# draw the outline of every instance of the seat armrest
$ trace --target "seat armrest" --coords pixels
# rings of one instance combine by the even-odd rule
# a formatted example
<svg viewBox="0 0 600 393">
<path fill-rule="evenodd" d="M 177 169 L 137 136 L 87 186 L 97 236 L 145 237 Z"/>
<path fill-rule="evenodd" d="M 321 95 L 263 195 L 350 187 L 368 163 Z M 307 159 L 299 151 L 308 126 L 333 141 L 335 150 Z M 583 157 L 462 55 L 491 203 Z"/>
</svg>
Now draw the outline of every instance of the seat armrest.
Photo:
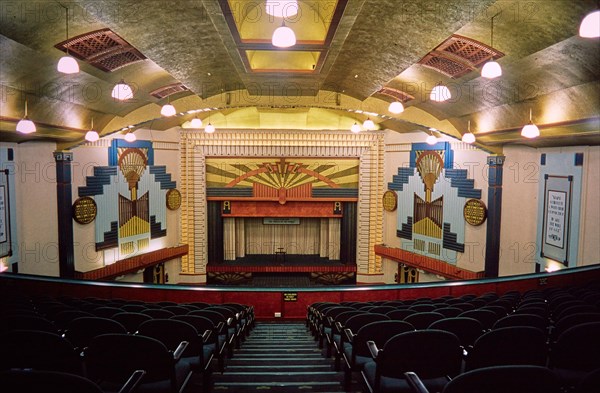
<svg viewBox="0 0 600 393">
<path fill-rule="evenodd" d="M 370 340 L 366 342 L 373 359 L 376 360 L 381 350 L 379 350 L 375 342 Z"/>
<path fill-rule="evenodd" d="M 329 327 L 332 327 L 334 324 L 334 319 L 331 317 L 327 317 L 326 320 L 327 322 Z"/>
<path fill-rule="evenodd" d="M 428 389 L 425 386 L 421 380 L 416 373 L 412 372 L 405 372 L 404 375 L 409 385 L 414 393 L 429 393 Z"/>
<path fill-rule="evenodd" d="M 212 335 L 212 331 L 208 329 L 202 334 L 202 339 L 203 343 L 205 343 L 209 342 L 210 336 Z"/>
<path fill-rule="evenodd" d="M 233 323 L 233 318 L 229 317 L 231 318 L 229 318 L 226 320 L 227 324 L 227 326 L 231 326 Z"/>
<path fill-rule="evenodd" d="M 355 336 L 349 328 L 346 328 L 343 330 L 347 341 L 348 342 L 351 344 L 353 343 L 353 340 Z"/>
<path fill-rule="evenodd" d="M 338 320 L 337 323 L 336 321 L 334 325 L 335 329 L 335 332 L 341 333 L 343 331 L 343 327 L 341 323 Z"/>
<path fill-rule="evenodd" d="M 187 341 L 181 341 L 176 350 L 174 351 L 173 356 L 174 360 L 177 361 L 180 359 L 183 353 L 189 344 L 189 342 Z"/>
<path fill-rule="evenodd" d="M 130 393 L 135 391 L 137 387 L 140 383 L 144 376 L 145 376 L 146 372 L 145 370 L 135 370 L 125 383 L 121 388 L 118 393 Z"/>
<path fill-rule="evenodd" d="M 218 334 L 222 333 L 224 327 L 224 323 L 223 322 L 219 322 L 216 327 L 217 332 Z"/>
</svg>

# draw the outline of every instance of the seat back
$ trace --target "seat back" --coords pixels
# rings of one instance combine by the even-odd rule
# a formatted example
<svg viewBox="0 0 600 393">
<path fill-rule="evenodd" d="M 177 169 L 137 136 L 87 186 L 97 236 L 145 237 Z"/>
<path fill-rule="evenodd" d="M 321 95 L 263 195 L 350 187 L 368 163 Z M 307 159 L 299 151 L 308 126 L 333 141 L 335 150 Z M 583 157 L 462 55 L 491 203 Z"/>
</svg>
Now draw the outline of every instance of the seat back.
<svg viewBox="0 0 600 393">
<path fill-rule="evenodd" d="M 442 330 L 450 332 L 454 334 L 458 337 L 461 344 L 464 348 L 471 346 L 483 333 L 483 325 L 477 320 L 472 318 L 460 317 L 456 317 L 454 318 L 446 318 L 438 320 L 432 323 L 428 328 Z"/>
<path fill-rule="evenodd" d="M 411 371 L 426 379 L 457 375 L 460 370 L 462 358 L 462 349 L 458 338 L 453 334 L 445 331 L 433 330 L 421 330 L 405 332 L 394 336 L 385 343 L 381 352 L 377 358 L 377 371 L 383 377 L 404 378 L 404 372 Z"/>
<path fill-rule="evenodd" d="M 146 314 L 135 312 L 122 312 L 114 315 L 111 319 L 116 321 L 123 325 L 128 333 L 132 334 L 136 332 L 140 324 L 145 321 L 150 320 L 154 317 Z"/>
<path fill-rule="evenodd" d="M 203 344 L 196 328 L 192 325 L 184 321 L 172 319 L 154 319 L 144 322 L 139 326 L 137 334 L 154 338 L 160 341 L 171 351 L 175 351 L 182 341 L 186 341 L 189 343 L 183 355 L 184 357 L 197 356 L 201 353 Z"/>
<path fill-rule="evenodd" d="M 385 315 L 381 314 L 372 314 L 368 313 L 366 314 L 361 314 L 353 316 L 346 321 L 345 328 L 349 329 L 353 332 L 357 332 L 364 326 L 369 323 L 373 322 L 387 320 L 391 319 Z"/>
<path fill-rule="evenodd" d="M 557 339 L 552 348 L 550 360 L 553 367 L 582 371 L 591 371 L 600 367 L 600 356 L 598 356 L 598 348 L 600 348 L 600 322 L 588 322 L 571 327 L 564 331 Z"/>
<path fill-rule="evenodd" d="M 493 312 L 489 310 L 475 309 L 476 310 L 471 310 L 463 312 L 464 313 L 459 314 L 459 317 L 467 317 L 476 319 L 481 322 L 484 329 L 491 329 L 494 323 L 499 319 L 497 315 Z"/>
<path fill-rule="evenodd" d="M 73 374 L 63 372 L 51 371 L 27 370 L 9 370 L 0 372 L 0 383 L 3 393 L 19 393 L 23 392 L 32 393 L 104 393 L 100 387 L 89 379 Z"/>
<path fill-rule="evenodd" d="M 113 333 L 119 333 L 124 334 L 128 332 L 123 325 L 116 321 L 111 319 L 98 317 L 81 317 L 70 322 L 67 326 L 65 333 L 65 337 L 76 347 L 82 349 L 88 345 L 94 337 L 102 334 Z"/>
<path fill-rule="evenodd" d="M 82 371 L 80 359 L 72 344 L 64 338 L 55 333 L 31 330 L 14 330 L 3 335 L 2 349 L 0 352 L 0 369 L 21 368 L 28 368 L 40 370 L 57 371 L 67 372 L 81 375 Z"/>
<path fill-rule="evenodd" d="M 466 367 L 468 370 L 490 366 L 509 365 L 533 365 L 546 366 L 547 351 L 546 338 L 545 334 L 542 330 L 532 327 L 515 326 L 517 327 L 504 327 L 493 330 L 484 334 L 476 340 L 466 362 Z"/>
<path fill-rule="evenodd" d="M 408 316 L 403 320 L 413 325 L 417 329 L 425 329 L 429 327 L 432 323 L 438 320 L 444 319 L 444 315 L 436 312 L 418 312 Z"/>
<path fill-rule="evenodd" d="M 384 320 L 369 323 L 360 328 L 356 334 L 353 341 L 353 358 L 356 356 L 370 357 L 370 352 L 367 345 L 367 341 L 374 341 L 379 348 L 382 348 L 390 338 L 398 334 L 415 330 L 414 326 L 407 322 L 394 320 Z"/>
<path fill-rule="evenodd" d="M 549 369 L 539 366 L 534 366 L 522 365 L 520 366 L 497 366 L 478 369 L 466 372 L 458 376 L 449 382 L 445 387 L 442 393 L 544 393 L 560 393 L 559 384 L 556 377 Z"/>
<path fill-rule="evenodd" d="M 546 332 L 548 328 L 548 320 L 538 315 L 534 314 L 512 314 L 507 316 L 500 319 L 493 325 L 493 329 L 505 327 L 518 326 L 527 326 L 534 327 Z"/>
</svg>

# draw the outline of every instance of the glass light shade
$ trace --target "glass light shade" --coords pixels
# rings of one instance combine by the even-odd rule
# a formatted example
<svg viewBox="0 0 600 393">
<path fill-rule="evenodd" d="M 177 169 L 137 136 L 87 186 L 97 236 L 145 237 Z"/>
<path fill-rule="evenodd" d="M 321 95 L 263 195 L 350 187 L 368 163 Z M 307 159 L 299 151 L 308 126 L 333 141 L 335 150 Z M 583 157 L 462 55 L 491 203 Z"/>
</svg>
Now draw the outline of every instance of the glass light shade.
<svg viewBox="0 0 600 393">
<path fill-rule="evenodd" d="M 123 81 L 122 81 L 117 84 L 114 87 L 112 91 L 111 96 L 115 99 L 122 101 L 127 100 L 133 98 L 133 92 L 130 86 L 128 85 Z"/>
<path fill-rule="evenodd" d="M 36 127 L 34 123 L 26 117 L 25 117 L 18 122 L 16 126 L 16 131 L 24 134 L 28 134 L 36 132 Z"/>
<path fill-rule="evenodd" d="M 137 138 L 136 137 L 134 133 L 130 132 L 128 132 L 124 137 L 125 141 L 130 142 L 135 142 Z"/>
<path fill-rule="evenodd" d="M 441 102 L 445 101 L 451 98 L 451 93 L 449 89 L 445 86 L 443 85 L 436 85 L 432 90 L 430 94 L 430 98 L 432 101 Z"/>
<path fill-rule="evenodd" d="M 163 105 L 160 112 L 162 116 L 169 117 L 173 116 L 176 114 L 176 110 L 174 106 L 170 104 L 165 104 L 167 105 Z"/>
<path fill-rule="evenodd" d="M 390 112 L 396 114 L 402 113 L 404 111 L 404 107 L 402 103 L 398 101 L 395 101 L 390 104 L 388 109 L 389 111 Z"/>
<path fill-rule="evenodd" d="M 579 36 L 586 38 L 596 38 L 600 37 L 600 10 L 593 12 L 589 14 L 582 20 L 579 31 Z"/>
<path fill-rule="evenodd" d="M 215 132 L 215 128 L 210 122 L 205 128 L 205 132 L 208 133 L 213 133 Z"/>
<path fill-rule="evenodd" d="M 277 17 L 285 18 L 289 18 L 295 16 L 298 12 L 298 4 L 297 0 L 266 0 L 266 10 L 267 14 Z"/>
<path fill-rule="evenodd" d="M 198 118 L 195 118 L 191 120 L 190 124 L 191 128 L 201 128 L 203 125 L 202 120 Z"/>
<path fill-rule="evenodd" d="M 468 133 L 463 134 L 462 138 L 462 142 L 470 144 L 474 143 L 476 139 L 474 134 L 470 132 L 466 132 Z"/>
<path fill-rule="evenodd" d="M 84 139 L 90 142 L 94 142 L 99 140 L 99 134 L 94 130 L 89 130 L 86 134 Z"/>
<path fill-rule="evenodd" d="M 366 130 L 373 130 L 376 128 L 374 123 L 369 117 L 368 119 L 364 121 L 363 126 Z"/>
<path fill-rule="evenodd" d="M 296 37 L 294 31 L 290 28 L 284 25 L 277 28 L 274 32 L 272 38 L 272 44 L 277 47 L 285 48 L 290 47 L 296 44 Z"/>
<path fill-rule="evenodd" d="M 426 143 L 430 145 L 433 145 L 437 143 L 437 138 L 433 135 L 429 135 L 426 139 Z"/>
<path fill-rule="evenodd" d="M 79 66 L 77 62 L 73 57 L 69 56 L 63 56 L 59 61 L 57 65 L 57 70 L 62 73 L 69 74 L 74 74 L 79 72 Z"/>
<path fill-rule="evenodd" d="M 361 129 L 360 125 L 355 122 L 351 127 L 350 131 L 354 133 L 358 133 L 362 130 Z"/>
<path fill-rule="evenodd" d="M 485 78 L 492 79 L 498 77 L 502 75 L 502 71 L 501 67 L 497 62 L 493 61 L 489 61 L 484 64 L 484 65 L 481 71 L 481 76 Z"/>
<path fill-rule="evenodd" d="M 530 123 L 524 126 L 521 132 L 521 136 L 528 138 L 535 138 L 539 136 L 540 134 L 539 128 L 534 124 L 531 121 Z"/>
</svg>

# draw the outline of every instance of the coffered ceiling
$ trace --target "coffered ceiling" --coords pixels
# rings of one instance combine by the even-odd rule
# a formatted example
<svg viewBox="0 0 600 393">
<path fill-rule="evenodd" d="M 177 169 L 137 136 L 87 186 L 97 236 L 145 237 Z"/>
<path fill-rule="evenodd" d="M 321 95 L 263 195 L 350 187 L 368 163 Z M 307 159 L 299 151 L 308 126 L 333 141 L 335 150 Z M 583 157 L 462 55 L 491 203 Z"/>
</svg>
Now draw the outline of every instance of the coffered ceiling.
<svg viewBox="0 0 600 393">
<path fill-rule="evenodd" d="M 600 144 L 600 55 L 599 40 L 580 38 L 577 33 L 582 17 L 599 7 L 596 1 L 582 0 L 521 1 L 335 0 L 298 0 L 298 14 L 284 18 L 268 15 L 264 0 L 96 0 L 16 2 L 0 0 L 0 70 L 1 74 L 0 135 L 2 141 L 54 140 L 62 150 L 80 144 L 92 121 L 102 136 L 131 126 L 159 131 L 184 124 L 196 116 L 221 128 L 266 128 L 349 129 L 354 122 L 362 123 L 369 116 L 380 128 L 404 132 L 436 130 L 459 139 L 470 121 L 479 146 L 498 153 L 506 144 L 527 144 L 533 146 Z M 296 32 L 297 44 L 287 49 L 273 47 L 269 37 L 282 22 Z M 56 72 L 57 61 L 64 53 L 66 41 L 82 72 L 70 76 Z M 25 99 L 29 105 L 29 116 L 39 128 L 35 134 L 21 135 L 15 132 L 16 123 L 23 115 Z M 502 66 L 504 75 L 491 81 L 480 76 L 481 65 L 493 56 Z M 134 88 L 134 98 L 123 102 L 111 99 L 112 86 L 123 79 Z M 534 140 L 523 140 L 519 129 L 528 122 L 530 109 L 542 135 Z M 438 82 L 449 86 L 453 98 L 442 103 L 429 100 L 429 92 Z M 180 114 L 172 118 L 160 118 L 160 107 L 169 100 Z M 387 105 L 395 99 L 403 100 L 406 110 L 397 116 L 388 112 Z M 69 11 L 69 45 L 66 39 L 65 6 Z M 492 47 L 490 20 L 494 17 L 494 41 Z"/>
</svg>

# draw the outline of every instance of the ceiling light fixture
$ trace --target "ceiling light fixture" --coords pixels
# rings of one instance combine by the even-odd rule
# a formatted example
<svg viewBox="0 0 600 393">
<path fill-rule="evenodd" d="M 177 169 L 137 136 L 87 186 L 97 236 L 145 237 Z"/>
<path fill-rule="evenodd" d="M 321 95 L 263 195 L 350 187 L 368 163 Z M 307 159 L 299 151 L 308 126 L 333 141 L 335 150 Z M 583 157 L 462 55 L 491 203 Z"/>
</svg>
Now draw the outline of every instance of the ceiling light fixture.
<svg viewBox="0 0 600 393">
<path fill-rule="evenodd" d="M 437 142 L 437 138 L 432 134 L 430 134 L 426 139 L 426 143 L 430 145 L 435 145 Z"/>
<path fill-rule="evenodd" d="M 600 10 L 592 12 L 585 17 L 582 21 L 580 25 L 579 32 L 580 37 L 589 38 L 596 38 L 600 37 Z"/>
<path fill-rule="evenodd" d="M 272 37 L 272 45 L 276 47 L 285 48 L 291 47 L 296 44 L 296 37 L 294 31 L 290 28 L 286 26 L 284 21 L 282 21 L 282 25 L 275 30 Z"/>
<path fill-rule="evenodd" d="M 65 44 L 66 52 L 66 56 L 61 57 L 57 65 L 57 70 L 62 73 L 69 74 L 74 74 L 79 72 L 79 66 L 77 62 L 73 57 L 69 56 L 68 50 L 68 46 Z M 65 8 L 66 16 L 66 39 L 69 40 L 69 26 L 68 22 L 69 18 L 69 9 L 61 4 L 62 7 Z"/>
<path fill-rule="evenodd" d="M 203 125 L 202 120 L 196 117 L 195 118 L 191 120 L 190 124 L 191 128 L 195 128 L 197 129 L 202 128 Z"/>
<path fill-rule="evenodd" d="M 25 100 L 25 116 L 17 123 L 16 127 L 16 131 L 24 134 L 28 134 L 36 132 L 36 127 L 34 123 L 28 118 L 28 113 L 27 100 Z"/>
<path fill-rule="evenodd" d="M 493 79 L 502 75 L 502 68 L 498 63 L 494 61 L 493 56 L 492 56 L 491 60 L 485 63 L 481 71 L 481 76 L 488 79 Z M 493 50 L 493 40 L 494 36 L 493 34 L 494 22 L 494 18 L 498 16 L 502 12 L 499 12 L 491 18 L 491 47 Z"/>
<path fill-rule="evenodd" d="M 468 122 L 468 132 L 464 134 L 463 135 L 461 141 L 462 139 L 462 142 L 470 144 L 474 143 L 476 139 L 474 134 L 471 132 L 470 125 L 470 119 Z"/>
<path fill-rule="evenodd" d="M 532 109 L 530 109 L 530 112 L 529 123 L 522 128 L 521 134 L 523 137 L 530 138 L 535 138 L 539 136 L 540 135 L 540 131 L 538 127 L 532 122 Z"/>
<path fill-rule="evenodd" d="M 86 133 L 85 138 L 88 142 L 95 142 L 99 140 L 99 136 L 98 132 L 94 130 L 93 119 L 92 117 L 91 122 L 91 129 Z"/>
<path fill-rule="evenodd" d="M 399 114 L 403 112 L 404 111 L 404 107 L 402 103 L 398 101 L 397 101 L 390 103 L 389 108 L 388 107 L 389 112 L 396 114 Z"/>
<path fill-rule="evenodd" d="M 135 135 L 132 131 L 130 131 L 126 133 L 124 137 L 125 141 L 129 142 L 130 143 L 135 142 L 137 139 Z"/>
<path fill-rule="evenodd" d="M 363 126 L 363 128 L 367 130 L 374 130 L 376 127 L 374 122 L 369 117 L 364 121 Z"/>
<path fill-rule="evenodd" d="M 451 94 L 450 90 L 446 86 L 441 83 L 443 82 L 439 82 L 432 90 L 430 94 L 430 98 L 432 101 L 441 102 L 449 100 L 451 98 Z"/>
<path fill-rule="evenodd" d="M 127 100 L 133 98 L 133 91 L 130 86 L 126 84 L 124 80 L 122 80 L 117 84 L 115 85 L 112 91 L 111 96 L 115 99 L 122 101 Z"/>
<path fill-rule="evenodd" d="M 298 4 L 297 0 L 266 0 L 265 7 L 267 14 L 277 17 L 285 18 L 285 17 L 289 18 L 295 16 L 298 12 Z"/>
<path fill-rule="evenodd" d="M 168 96 L 168 103 L 162 106 L 161 111 L 161 115 L 167 117 L 171 117 L 175 115 L 177 113 L 175 108 L 174 106 L 170 104 L 170 100 Z"/>
<path fill-rule="evenodd" d="M 215 128 L 210 122 L 209 122 L 207 126 L 205 128 L 205 132 L 211 134 L 209 133 L 214 133 L 216 129 Z"/>
<path fill-rule="evenodd" d="M 350 131 L 356 134 L 361 132 L 361 128 L 360 126 L 356 121 L 351 127 Z"/>
</svg>

